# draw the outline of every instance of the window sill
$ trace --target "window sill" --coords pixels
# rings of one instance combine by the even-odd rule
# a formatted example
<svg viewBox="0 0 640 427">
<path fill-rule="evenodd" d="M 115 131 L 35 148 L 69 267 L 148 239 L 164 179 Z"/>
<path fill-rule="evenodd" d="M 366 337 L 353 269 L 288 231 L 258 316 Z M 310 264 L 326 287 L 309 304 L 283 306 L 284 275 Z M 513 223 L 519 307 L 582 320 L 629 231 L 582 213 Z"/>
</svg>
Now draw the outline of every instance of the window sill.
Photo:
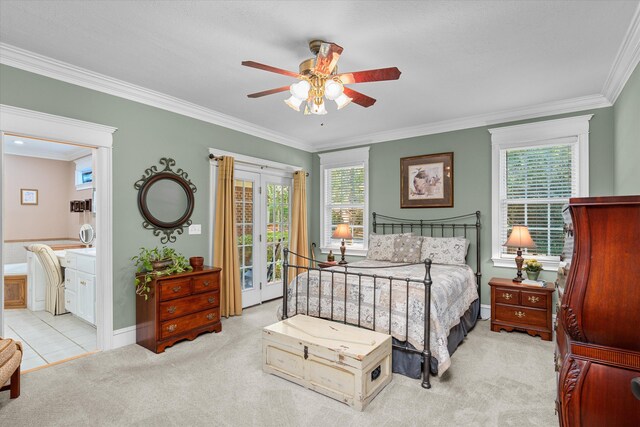
<svg viewBox="0 0 640 427">
<path fill-rule="evenodd" d="M 492 257 L 493 267 L 516 268 L 516 266 L 514 258 L 500 258 Z M 543 265 L 543 271 L 557 271 L 560 263 L 560 261 L 542 260 L 536 257 Z"/>
<path fill-rule="evenodd" d="M 361 249 L 349 248 L 347 247 L 345 254 L 347 256 L 366 256 L 369 249 Z M 336 257 L 340 256 L 340 247 L 321 247 L 321 254 L 328 254 L 331 249 Z"/>
</svg>

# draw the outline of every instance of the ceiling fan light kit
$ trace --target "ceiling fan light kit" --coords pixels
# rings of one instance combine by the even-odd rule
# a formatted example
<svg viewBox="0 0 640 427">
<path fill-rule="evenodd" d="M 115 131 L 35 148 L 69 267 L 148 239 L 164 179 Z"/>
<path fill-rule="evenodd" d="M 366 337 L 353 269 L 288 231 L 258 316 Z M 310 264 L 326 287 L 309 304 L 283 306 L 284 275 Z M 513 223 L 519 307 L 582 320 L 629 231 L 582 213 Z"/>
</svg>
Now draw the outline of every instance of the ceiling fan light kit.
<svg viewBox="0 0 640 427">
<path fill-rule="evenodd" d="M 353 102 L 366 108 L 374 104 L 376 100 L 344 86 L 346 84 L 351 84 L 398 79 L 401 73 L 396 67 L 338 74 L 336 64 L 343 50 L 339 45 L 318 40 L 314 40 L 309 43 L 309 48 L 315 56 L 300 63 L 298 73 L 281 69 L 252 61 L 243 61 L 242 65 L 267 71 L 298 78 L 300 81 L 287 86 L 251 94 L 247 97 L 256 98 L 289 90 L 291 96 L 283 101 L 292 109 L 299 112 L 302 105 L 306 100 L 304 115 L 323 115 L 327 114 L 325 99 L 336 103 L 338 111 Z"/>
</svg>

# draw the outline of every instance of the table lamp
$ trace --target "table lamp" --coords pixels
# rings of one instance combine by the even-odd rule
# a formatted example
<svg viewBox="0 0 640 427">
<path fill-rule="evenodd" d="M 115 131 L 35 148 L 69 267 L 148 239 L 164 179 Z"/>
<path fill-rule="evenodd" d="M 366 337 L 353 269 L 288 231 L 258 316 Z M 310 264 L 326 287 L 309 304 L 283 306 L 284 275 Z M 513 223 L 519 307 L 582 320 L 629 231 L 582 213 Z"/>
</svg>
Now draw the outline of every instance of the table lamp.
<svg viewBox="0 0 640 427">
<path fill-rule="evenodd" d="M 522 248 L 535 248 L 536 246 L 531 237 L 527 226 L 519 225 L 514 225 L 507 241 L 502 245 L 506 247 L 517 248 L 517 255 L 515 259 L 517 270 L 517 276 L 512 280 L 515 282 L 523 282 L 522 271 L 522 267 L 524 259 L 522 256 Z"/>
<path fill-rule="evenodd" d="M 347 264 L 347 261 L 345 259 L 345 254 L 346 248 L 345 243 L 345 239 L 352 239 L 353 237 L 350 230 L 348 223 L 342 223 L 337 226 L 336 230 L 332 233 L 332 238 L 342 239 L 340 250 L 341 252 L 341 259 L 338 264 Z"/>
</svg>

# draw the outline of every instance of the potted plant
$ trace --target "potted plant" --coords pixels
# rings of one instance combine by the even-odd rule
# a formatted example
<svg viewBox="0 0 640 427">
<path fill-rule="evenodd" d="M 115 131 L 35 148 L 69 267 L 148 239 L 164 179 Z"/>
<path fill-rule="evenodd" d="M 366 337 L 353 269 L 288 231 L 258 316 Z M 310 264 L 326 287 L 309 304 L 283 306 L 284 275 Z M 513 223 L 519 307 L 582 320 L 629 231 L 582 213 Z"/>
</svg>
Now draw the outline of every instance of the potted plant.
<svg viewBox="0 0 640 427">
<path fill-rule="evenodd" d="M 543 268 L 542 264 L 535 259 L 529 259 L 525 260 L 523 269 L 526 271 L 528 279 L 533 280 L 537 280 L 540 272 Z"/>
<path fill-rule="evenodd" d="M 148 293 L 150 289 L 149 284 L 155 277 L 165 276 L 193 270 L 188 260 L 172 248 L 166 247 L 149 249 L 142 247 L 138 255 L 131 258 L 137 269 L 137 273 L 135 278 L 136 294 L 140 296 L 144 296 L 145 300 L 148 299 Z"/>
</svg>

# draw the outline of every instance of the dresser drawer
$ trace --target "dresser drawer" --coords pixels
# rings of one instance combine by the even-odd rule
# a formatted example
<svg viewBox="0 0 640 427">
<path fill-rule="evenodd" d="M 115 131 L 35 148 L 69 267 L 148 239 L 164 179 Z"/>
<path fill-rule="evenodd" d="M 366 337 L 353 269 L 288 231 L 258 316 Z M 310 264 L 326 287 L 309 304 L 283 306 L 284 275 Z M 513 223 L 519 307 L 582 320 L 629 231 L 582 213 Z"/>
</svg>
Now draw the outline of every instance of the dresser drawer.
<svg viewBox="0 0 640 427">
<path fill-rule="evenodd" d="M 496 303 L 501 303 L 519 305 L 520 303 L 520 292 L 521 291 L 517 290 L 495 287 L 494 289 L 495 295 L 494 293 Z"/>
<path fill-rule="evenodd" d="M 538 293 L 525 291 L 521 291 L 521 305 L 530 307 L 545 308 L 547 307 L 547 299 L 548 295 L 545 293 Z"/>
<path fill-rule="evenodd" d="M 218 308 L 206 310 L 174 319 L 165 321 L 161 323 L 161 330 L 160 335 L 162 340 L 185 332 L 189 332 L 202 326 L 208 325 L 219 321 L 220 317 Z"/>
<path fill-rule="evenodd" d="M 535 309 L 515 306 L 496 304 L 495 307 L 496 309 L 495 320 L 512 323 L 525 325 L 547 327 L 547 314 L 546 310 Z"/>
<path fill-rule="evenodd" d="M 191 280 L 188 278 L 184 278 L 186 279 L 161 281 L 158 286 L 159 294 L 159 299 L 162 301 L 168 300 L 180 297 L 186 296 L 191 294 Z"/>
<path fill-rule="evenodd" d="M 193 278 L 194 289 L 194 293 L 206 292 L 210 292 L 219 289 L 219 274 L 206 274 L 208 275 L 197 276 Z"/>
<path fill-rule="evenodd" d="M 159 315 L 161 320 L 176 318 L 188 314 L 207 309 L 219 307 L 219 291 L 213 292 L 167 301 L 159 304 Z"/>
</svg>

